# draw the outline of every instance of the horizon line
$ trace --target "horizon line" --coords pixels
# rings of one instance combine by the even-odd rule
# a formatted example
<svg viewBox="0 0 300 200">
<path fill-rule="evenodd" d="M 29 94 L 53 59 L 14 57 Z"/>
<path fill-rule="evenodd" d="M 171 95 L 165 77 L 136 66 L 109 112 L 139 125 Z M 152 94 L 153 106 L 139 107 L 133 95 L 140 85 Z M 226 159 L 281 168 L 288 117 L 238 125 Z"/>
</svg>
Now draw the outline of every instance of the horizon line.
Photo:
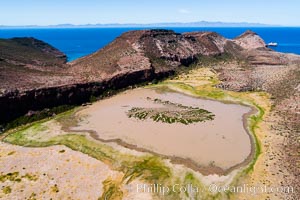
<svg viewBox="0 0 300 200">
<path fill-rule="evenodd" d="M 98 23 L 91 24 L 89 23 L 85 24 L 81 24 L 63 23 L 59 24 L 37 25 L 33 24 L 21 25 L 0 25 L 0 27 L 22 27 L 26 28 L 33 27 L 31 28 L 38 27 L 46 27 L 50 28 L 63 27 L 69 28 L 67 27 L 125 27 L 139 27 L 137 26 L 144 27 L 149 27 L 154 26 L 165 27 L 169 25 L 176 27 L 176 24 L 179 28 L 180 26 L 187 27 L 219 27 L 217 26 L 224 27 L 250 27 L 248 26 L 255 27 L 299 27 L 300 25 L 287 25 L 271 24 L 267 24 L 256 22 L 232 22 L 212 21 L 196 21 L 192 22 L 165 22 L 143 23 Z"/>
</svg>

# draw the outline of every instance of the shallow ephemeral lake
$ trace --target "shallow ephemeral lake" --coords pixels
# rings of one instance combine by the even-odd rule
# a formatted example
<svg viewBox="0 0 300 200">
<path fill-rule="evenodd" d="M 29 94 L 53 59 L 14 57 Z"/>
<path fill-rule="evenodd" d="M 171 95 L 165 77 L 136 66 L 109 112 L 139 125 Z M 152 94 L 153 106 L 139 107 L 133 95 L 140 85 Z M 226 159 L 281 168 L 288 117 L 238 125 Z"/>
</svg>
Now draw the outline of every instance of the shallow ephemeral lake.
<svg viewBox="0 0 300 200">
<path fill-rule="evenodd" d="M 251 139 L 244 127 L 244 116 L 251 111 L 252 108 L 236 104 L 227 104 L 220 102 L 192 97 L 184 94 L 173 92 L 158 92 L 153 89 L 140 88 L 126 91 L 107 99 L 99 101 L 79 111 L 76 115 L 82 119 L 76 127 L 72 128 L 78 131 L 83 130 L 91 130 L 96 138 L 112 142 L 117 139 L 125 144 L 135 145 L 137 150 L 141 149 L 168 157 L 174 157 L 191 160 L 201 166 L 209 166 L 213 165 L 221 168 L 225 170 L 242 163 L 251 153 Z M 206 114 L 203 119 L 195 120 L 198 112 L 199 115 Z M 163 117 L 167 115 L 172 117 L 164 122 Z M 186 122 L 181 118 L 186 116 L 190 115 Z M 140 111 L 140 113 L 130 113 L 133 111 Z"/>
</svg>

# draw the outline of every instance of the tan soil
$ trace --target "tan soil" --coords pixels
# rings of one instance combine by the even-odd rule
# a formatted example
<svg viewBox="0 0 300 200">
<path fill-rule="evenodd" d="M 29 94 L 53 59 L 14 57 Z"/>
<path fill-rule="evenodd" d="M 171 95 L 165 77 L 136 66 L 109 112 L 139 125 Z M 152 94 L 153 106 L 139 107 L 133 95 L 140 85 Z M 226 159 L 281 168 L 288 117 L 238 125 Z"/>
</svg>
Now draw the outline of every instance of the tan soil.
<svg viewBox="0 0 300 200">
<path fill-rule="evenodd" d="M 117 177 L 123 174 L 119 172 L 110 170 L 108 166 L 102 162 L 88 156 L 88 155 L 77 152 L 63 146 L 54 146 L 43 148 L 31 148 L 16 146 L 0 142 L 0 173 L 5 174 L 15 172 L 19 172 L 20 176 L 24 176 L 26 174 L 34 175 L 38 177 L 36 181 L 22 178 L 21 182 L 11 181 L 0 182 L 0 188 L 4 186 L 10 186 L 13 191 L 9 194 L 3 194 L 0 189 L 0 198 L 9 199 L 22 199 L 29 198 L 34 193 L 36 194 L 35 198 L 38 199 L 96 199 L 100 197 L 102 193 L 102 182 L 109 177 Z M 54 191 L 55 185 L 57 186 L 58 192 Z"/>
</svg>

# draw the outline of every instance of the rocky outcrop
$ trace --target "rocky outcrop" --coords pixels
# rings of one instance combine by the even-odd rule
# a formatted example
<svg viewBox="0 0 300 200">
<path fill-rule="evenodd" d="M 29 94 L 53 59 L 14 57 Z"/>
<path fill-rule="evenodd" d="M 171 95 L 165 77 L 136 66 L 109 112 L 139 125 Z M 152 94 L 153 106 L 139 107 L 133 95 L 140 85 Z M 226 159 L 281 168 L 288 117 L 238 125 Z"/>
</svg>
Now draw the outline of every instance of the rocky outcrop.
<svg viewBox="0 0 300 200">
<path fill-rule="evenodd" d="M 81 74 L 85 74 L 88 80 L 98 81 L 108 77 L 113 76 L 117 73 L 134 71 L 144 69 L 152 69 L 155 75 L 162 73 L 169 73 L 175 70 L 178 66 L 182 65 L 187 66 L 196 61 L 199 55 L 212 56 L 220 55 L 227 51 L 225 44 L 230 43 L 235 44 L 218 34 L 213 32 L 198 32 L 179 34 L 169 30 L 143 30 L 141 31 L 133 31 L 125 33 L 119 37 L 109 45 L 91 55 L 85 57 L 72 62 L 70 70 L 74 72 L 80 72 Z"/>
<path fill-rule="evenodd" d="M 169 30 L 140 30 L 125 33 L 103 48 L 92 54 L 76 60 L 70 63 L 66 63 L 66 56 L 58 50 L 43 42 L 32 38 L 16 38 L 8 40 L 0 40 L 0 114 L 0 124 L 25 114 L 30 110 L 38 110 L 66 104 L 80 104 L 89 100 L 90 96 L 100 95 L 104 90 L 123 88 L 138 83 L 164 77 L 174 73 L 179 66 L 187 66 L 196 61 L 203 56 L 218 56 L 226 53 L 255 65 L 262 64 L 281 64 L 298 61 L 299 57 L 283 54 L 278 53 L 266 48 L 262 39 L 256 34 L 249 31 L 233 40 L 229 40 L 214 32 L 195 32 L 179 34 Z"/>
<path fill-rule="evenodd" d="M 260 36 L 253 32 L 249 30 L 232 40 L 234 43 L 242 48 L 238 52 L 234 52 L 235 55 L 239 54 L 242 59 L 246 60 L 249 64 L 254 65 L 286 65 L 292 63 L 299 62 L 299 56 L 290 54 L 281 53 L 274 51 L 271 49 L 266 47 L 266 44 Z"/>
<path fill-rule="evenodd" d="M 218 55 L 223 53 L 226 51 L 225 46 L 227 39 L 220 35 L 214 32 L 193 32 L 189 33 L 184 33 L 184 36 L 190 38 L 188 37 L 194 38 L 197 42 L 198 52 L 199 54 L 208 56 L 211 55 Z"/>
<path fill-rule="evenodd" d="M 262 38 L 260 36 L 253 32 L 249 30 L 247 31 L 234 39 L 233 38 L 233 42 L 234 42 L 240 46 L 245 49 L 254 49 L 266 47 L 266 45 Z"/>
</svg>

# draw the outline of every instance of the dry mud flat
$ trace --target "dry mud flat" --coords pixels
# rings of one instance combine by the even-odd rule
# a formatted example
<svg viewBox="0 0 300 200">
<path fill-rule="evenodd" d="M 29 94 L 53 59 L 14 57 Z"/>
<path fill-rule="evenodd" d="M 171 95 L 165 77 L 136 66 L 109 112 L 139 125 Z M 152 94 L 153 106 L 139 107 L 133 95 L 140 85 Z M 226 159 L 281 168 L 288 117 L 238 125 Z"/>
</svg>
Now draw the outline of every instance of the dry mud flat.
<svg viewBox="0 0 300 200">
<path fill-rule="evenodd" d="M 95 138 L 107 141 L 116 141 L 121 140 L 120 144 L 130 144 L 128 146 L 136 145 L 134 149 L 152 152 L 172 158 L 178 158 L 184 162 L 193 162 L 197 165 L 209 167 L 217 166 L 221 168 L 225 171 L 230 168 L 243 162 L 251 153 L 251 139 L 244 128 L 243 123 L 243 116 L 252 110 L 248 107 L 235 104 L 227 104 L 215 101 L 201 99 L 174 92 L 157 92 L 152 89 L 147 89 L 141 88 L 124 92 L 111 98 L 100 101 L 80 111 L 76 115 L 82 120 L 74 130 L 92 131 Z M 150 119 L 141 119 L 129 118 L 127 114 L 134 107 L 160 110 L 172 109 L 165 105 L 155 102 L 149 100 L 150 96 L 153 99 L 159 99 L 165 102 L 170 102 L 186 106 L 200 107 L 214 114 L 214 119 L 190 124 L 157 122 Z"/>
</svg>

